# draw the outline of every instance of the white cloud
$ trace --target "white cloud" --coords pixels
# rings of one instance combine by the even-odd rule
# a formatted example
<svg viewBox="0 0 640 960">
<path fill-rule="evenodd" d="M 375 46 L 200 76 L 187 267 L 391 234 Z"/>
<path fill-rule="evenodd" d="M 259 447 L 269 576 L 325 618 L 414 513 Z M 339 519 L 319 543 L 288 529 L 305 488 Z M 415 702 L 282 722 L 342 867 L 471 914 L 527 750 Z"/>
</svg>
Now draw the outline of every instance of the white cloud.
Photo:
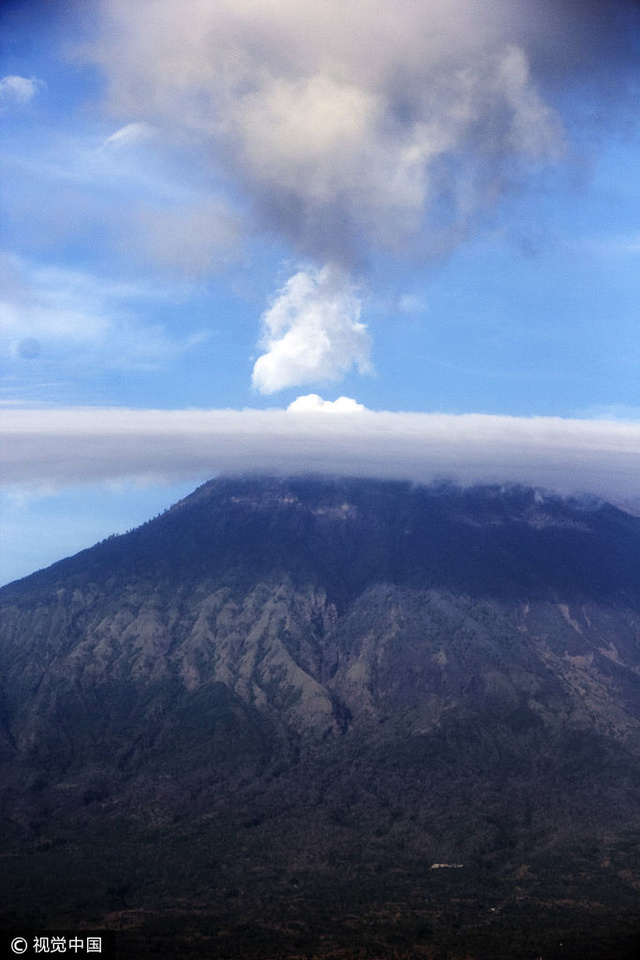
<svg viewBox="0 0 640 960">
<path fill-rule="evenodd" d="M 139 121 L 128 124 L 120 128 L 105 139 L 104 146 L 125 146 L 143 142 L 153 137 L 155 130 L 149 123 Z"/>
<path fill-rule="evenodd" d="M 317 394 L 309 394 L 296 398 L 287 408 L 287 410 L 296 413 L 321 412 L 334 413 L 351 413 L 365 410 L 364 405 L 359 403 L 354 399 L 343 396 L 339 397 L 334 401 L 325 400 Z"/>
<path fill-rule="evenodd" d="M 17 75 L 8 75 L 0 78 L 0 101 L 3 100 L 20 104 L 25 104 L 32 100 L 41 89 L 45 86 L 44 82 L 35 77 L 27 78 Z"/>
<path fill-rule="evenodd" d="M 338 380 L 355 364 L 361 372 L 369 370 L 371 341 L 364 324 L 359 321 L 361 305 L 350 280 L 340 271 L 327 267 L 320 270 L 301 270 L 289 279 L 268 311 L 262 317 L 264 332 L 262 345 L 267 351 L 254 363 L 253 384 L 261 393 L 270 394 L 285 388 L 313 382 Z"/>
<path fill-rule="evenodd" d="M 79 409 L 4 409 L 0 433 L 3 483 L 7 485 L 50 485 L 55 487 L 136 478 L 153 482 L 202 481 L 218 473 L 262 472 L 288 474 L 312 473 L 405 478 L 421 482 L 446 477 L 462 482 L 522 482 L 562 492 L 585 492 L 619 500 L 637 497 L 640 468 L 640 423 L 494 416 L 375 412 L 356 408 L 331 417 L 321 405 L 303 412 L 286 411 Z"/>
</svg>

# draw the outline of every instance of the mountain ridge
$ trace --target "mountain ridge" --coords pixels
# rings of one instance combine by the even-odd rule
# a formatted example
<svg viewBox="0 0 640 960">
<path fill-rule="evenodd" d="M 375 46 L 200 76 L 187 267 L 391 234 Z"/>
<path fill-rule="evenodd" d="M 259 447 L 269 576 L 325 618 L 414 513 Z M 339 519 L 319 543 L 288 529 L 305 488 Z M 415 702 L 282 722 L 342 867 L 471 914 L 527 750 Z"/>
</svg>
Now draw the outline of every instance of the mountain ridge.
<svg viewBox="0 0 640 960">
<path fill-rule="evenodd" d="M 191 929 L 222 915 L 241 948 L 221 933 L 202 956 L 294 956 L 296 935 L 322 957 L 391 955 L 388 892 L 411 904 L 401 956 L 500 956 L 491 936 L 484 947 L 476 929 L 489 927 L 511 945 L 504 956 L 530 957 L 528 942 L 545 951 L 570 916 L 567 956 L 623 958 L 626 945 L 614 945 L 614 916 L 631 937 L 640 873 L 628 842 L 640 836 L 640 520 L 599 501 L 560 498 L 524 488 L 422 487 L 390 481 L 244 477 L 213 480 L 151 522 L 0 590 L 2 701 L 0 720 L 5 845 L 19 880 L 6 902 L 20 916 L 29 916 L 29 890 L 41 890 L 44 915 L 92 916 L 109 925 L 125 909 L 138 933 L 145 925 L 134 911 L 146 909 L 157 924 L 161 909 L 181 901 Z M 174 873 L 142 878 L 139 865 L 157 862 L 150 835 L 170 849 Z M 110 836 L 99 859 L 104 876 L 91 892 L 80 893 L 100 830 Z M 322 922 L 310 899 L 321 892 L 337 931 L 323 946 L 319 939 Z M 33 873 L 51 848 L 72 872 L 57 893 L 54 867 Z M 434 880 L 430 863 L 463 863 L 455 893 L 451 879 Z M 288 904 L 295 889 L 297 935 L 272 917 Z M 502 921 L 477 910 L 490 888 Z M 532 942 L 526 933 L 541 910 L 547 919 Z M 593 902 L 604 933 L 596 933 L 585 901 Z M 562 885 L 572 892 L 564 912 L 556 905 Z M 347 916 L 334 896 L 339 889 L 350 906 Z M 426 884 L 432 892 L 427 903 L 416 891 Z M 241 932 L 248 923 L 262 946 Z M 216 863 L 213 888 L 206 856 Z"/>
<path fill-rule="evenodd" d="M 426 487 L 406 482 L 314 477 L 291 479 L 272 477 L 267 479 L 250 477 L 224 478 L 208 482 L 152 520 L 125 534 L 112 536 L 70 558 L 65 559 L 3 588 L 21 591 L 56 572 L 72 571 L 85 558 L 96 556 L 96 551 L 111 555 L 122 545 L 130 551 L 136 540 L 144 548 L 145 536 L 152 532 L 157 535 L 154 545 L 160 558 L 169 551 L 165 549 L 173 537 L 184 546 L 183 517 L 204 501 L 218 500 L 218 509 L 209 522 L 216 525 L 217 538 L 223 539 L 230 514 L 235 512 L 235 522 L 245 524 L 251 537 L 251 560 L 255 564 L 259 556 L 268 572 L 284 559 L 274 551 L 275 542 L 268 524 L 259 524 L 260 505 L 272 513 L 271 524 L 293 518 L 294 534 L 292 544 L 300 549 L 302 561 L 308 552 L 309 536 L 322 535 L 322 523 L 344 520 L 347 528 L 359 509 L 365 518 L 371 517 L 374 504 L 365 502 L 348 504 L 348 492 L 378 492 L 375 511 L 384 510 L 392 490 L 396 494 L 396 514 L 381 526 L 387 542 L 376 542 L 377 551 L 391 547 L 398 553 L 406 553 L 407 549 L 428 554 L 428 540 L 439 537 L 437 563 L 441 570 L 446 559 L 443 524 L 449 523 L 448 535 L 457 534 L 455 549 L 462 549 L 461 535 L 466 529 L 473 548 L 477 550 L 484 544 L 472 541 L 473 527 L 487 531 L 494 527 L 555 531 L 572 527 L 578 533 L 589 533 L 587 518 L 602 517 L 608 525 L 608 550 L 620 549 L 619 534 L 638 530 L 640 519 L 596 498 L 566 498 L 520 486 L 501 487 L 496 485 L 461 488 L 448 483 Z M 634 562 L 629 562 L 627 579 L 623 564 L 618 564 L 616 575 L 623 583 L 630 579 L 634 592 L 640 581 Z M 423 530 L 410 530 L 417 512 L 427 507 L 428 536 L 415 543 Z M 404 524 L 401 537 L 390 543 L 392 524 Z M 638 559 L 634 536 L 629 561 Z M 197 545 L 200 553 L 208 554 L 201 535 Z M 318 500 L 306 503 L 298 497 L 298 492 Z M 506 573 L 504 568 L 498 571 L 494 587 Z M 130 563 L 124 549 L 117 560 Z M 584 537 L 579 545 L 583 550 L 590 545 Z M 562 557 L 575 565 L 579 559 L 575 554 L 573 558 Z M 142 551 L 134 548 L 133 556 L 139 559 Z M 261 551 L 261 543 L 268 543 L 268 551 Z M 546 579 L 554 571 L 545 568 Z M 223 559 L 227 563 L 234 558 L 227 555 Z"/>
</svg>

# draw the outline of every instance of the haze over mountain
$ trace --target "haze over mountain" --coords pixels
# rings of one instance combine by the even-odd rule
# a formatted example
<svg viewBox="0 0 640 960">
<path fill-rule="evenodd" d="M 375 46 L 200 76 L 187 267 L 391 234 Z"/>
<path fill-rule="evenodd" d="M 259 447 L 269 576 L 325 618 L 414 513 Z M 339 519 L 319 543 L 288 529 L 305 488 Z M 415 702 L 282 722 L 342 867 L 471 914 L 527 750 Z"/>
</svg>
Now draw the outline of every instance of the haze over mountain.
<svg viewBox="0 0 640 960">
<path fill-rule="evenodd" d="M 640 811 L 640 519 L 596 499 L 563 498 L 522 487 L 413 486 L 409 483 L 358 479 L 246 477 L 215 479 L 141 528 L 107 541 L 0 590 L 2 697 L 0 716 L 4 837 L 2 923 L 122 928 L 123 957 L 487 958 L 574 957 L 619 960 L 637 955 Z"/>
</svg>

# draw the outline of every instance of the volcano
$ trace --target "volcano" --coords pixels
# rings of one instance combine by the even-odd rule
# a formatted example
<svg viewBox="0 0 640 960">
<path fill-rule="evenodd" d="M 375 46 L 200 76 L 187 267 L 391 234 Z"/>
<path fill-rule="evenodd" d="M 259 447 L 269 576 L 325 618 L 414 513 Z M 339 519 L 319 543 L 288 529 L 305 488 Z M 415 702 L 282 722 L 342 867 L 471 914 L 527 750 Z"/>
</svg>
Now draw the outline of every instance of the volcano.
<svg viewBox="0 0 640 960">
<path fill-rule="evenodd" d="M 537 957 L 621 960 L 639 956 L 640 820 L 640 519 L 598 499 L 561 497 L 522 487 L 415 486 L 408 483 L 338 478 L 216 478 L 149 522 L 0 590 L 0 747 L 3 848 L 0 917 L 3 929 L 116 929 L 122 957 L 203 958 L 517 960 Z"/>
</svg>

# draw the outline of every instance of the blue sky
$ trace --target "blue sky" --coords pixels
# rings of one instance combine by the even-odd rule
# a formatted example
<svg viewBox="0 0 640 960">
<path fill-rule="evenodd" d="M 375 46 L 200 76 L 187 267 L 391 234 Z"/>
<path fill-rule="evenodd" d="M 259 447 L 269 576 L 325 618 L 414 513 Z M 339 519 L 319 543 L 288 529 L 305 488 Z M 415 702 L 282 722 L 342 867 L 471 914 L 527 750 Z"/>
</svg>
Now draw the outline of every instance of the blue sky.
<svg viewBox="0 0 640 960">
<path fill-rule="evenodd" d="M 221 469 L 292 469 L 281 413 L 292 405 L 300 469 L 317 469 L 320 440 L 323 468 L 346 468 L 342 448 L 353 429 L 363 439 L 349 472 L 487 479 L 520 480 L 632 499 L 640 458 L 638 294 L 640 235 L 639 23 L 638 4 L 515 0 L 408 0 L 313 4 L 292 0 L 178 3 L 168 0 L 38 3 L 5 3 L 0 87 L 2 183 L 0 397 L 5 446 L 0 581 L 14 579 L 151 516 Z M 136 454 L 163 425 L 143 414 L 152 410 L 174 412 L 161 454 L 146 459 Z M 464 449 L 476 442 L 480 422 L 485 453 L 464 461 Z M 451 449 L 427 455 L 441 428 Z M 404 436 L 393 471 L 383 452 Z M 193 456 L 194 435 L 202 438 L 202 457 Z M 498 443 L 506 423 L 511 447 Z M 210 410 L 209 427 L 195 415 Z"/>
</svg>

